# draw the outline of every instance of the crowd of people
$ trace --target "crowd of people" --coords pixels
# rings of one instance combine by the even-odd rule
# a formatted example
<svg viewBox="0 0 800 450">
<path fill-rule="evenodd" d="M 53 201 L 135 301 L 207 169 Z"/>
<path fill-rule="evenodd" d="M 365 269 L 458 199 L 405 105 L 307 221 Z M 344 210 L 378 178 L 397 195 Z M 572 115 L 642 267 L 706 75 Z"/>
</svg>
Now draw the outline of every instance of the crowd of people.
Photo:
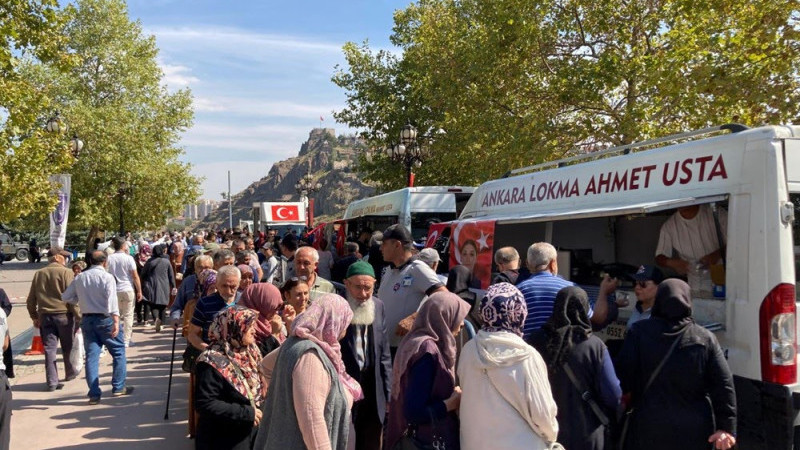
<svg viewBox="0 0 800 450">
<path fill-rule="evenodd" d="M 486 293 L 476 294 L 470 249 L 461 249 L 463 264 L 438 274 L 439 255 L 429 248 L 419 252 L 408 229 L 396 224 L 381 232 L 366 233 L 362 242 L 346 242 L 340 254 L 324 240 L 313 245 L 304 235 L 226 231 L 217 234 L 179 233 L 138 240 L 114 237 L 109 249 L 91 251 L 85 260 L 66 266 L 67 253 L 58 247 L 48 250 L 49 265 L 36 273 L 27 308 L 46 345 L 46 390 L 61 389 L 55 356 L 59 340 L 64 354 L 70 354 L 76 323 L 80 323 L 86 350 L 86 378 L 90 405 L 101 400 L 97 364 L 103 346 L 113 357 L 112 395 L 130 395 L 134 388 L 126 384 L 125 348 L 136 343 L 135 326 L 153 326 L 158 333 L 169 322 L 187 338 L 182 368 L 190 374 L 189 433 L 198 449 L 509 449 L 514 448 L 619 449 L 732 448 L 736 441 L 736 408 L 732 375 L 713 334 L 693 322 L 690 287 L 680 279 L 666 279 L 657 267 L 646 265 L 634 274 L 637 308 L 624 341 L 607 344 L 593 334 L 611 321 L 617 307 L 612 295 L 620 281 L 606 276 L 593 303 L 585 290 L 557 276 L 557 253 L 550 243 L 532 243 L 523 264 L 517 251 L 509 246 L 495 251 L 496 273 Z M 75 378 L 76 370 L 65 360 L 66 381 Z"/>
</svg>

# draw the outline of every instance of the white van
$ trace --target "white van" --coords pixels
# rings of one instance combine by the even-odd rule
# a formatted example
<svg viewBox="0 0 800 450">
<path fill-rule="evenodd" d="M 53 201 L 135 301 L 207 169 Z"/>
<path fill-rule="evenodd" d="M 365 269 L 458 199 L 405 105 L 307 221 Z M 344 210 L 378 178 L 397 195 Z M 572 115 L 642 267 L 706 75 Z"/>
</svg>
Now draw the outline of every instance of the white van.
<svg viewBox="0 0 800 450">
<path fill-rule="evenodd" d="M 800 126 L 772 126 L 753 129 L 734 125 L 704 129 L 512 171 L 505 177 L 480 185 L 451 229 L 454 239 L 459 226 L 466 229 L 471 223 L 481 224 L 481 237 L 488 253 L 505 246 L 514 246 L 524 260 L 529 244 L 547 240 L 562 252 L 565 277 L 591 289 L 598 286 L 602 269 L 655 264 L 655 251 L 661 226 L 677 207 L 710 203 L 727 211 L 727 242 L 723 291 L 718 292 L 718 298 L 694 298 L 694 319 L 715 332 L 735 376 L 738 406 L 738 449 L 792 449 L 796 441 L 800 449 L 800 386 L 797 374 L 797 283 L 800 231 L 794 217 L 800 208 Z M 622 327 L 632 305 L 620 312 Z M 620 290 L 633 291 L 629 284 Z"/>
<path fill-rule="evenodd" d="M 475 187 L 455 186 L 422 186 L 420 187 L 409 187 L 379 195 L 354 201 L 347 208 L 342 219 L 346 224 L 346 232 L 349 239 L 356 240 L 359 233 L 366 230 L 373 231 L 382 231 L 392 224 L 400 223 L 410 230 L 416 242 L 425 238 L 430 223 L 444 222 L 456 219 L 474 191 Z"/>
</svg>

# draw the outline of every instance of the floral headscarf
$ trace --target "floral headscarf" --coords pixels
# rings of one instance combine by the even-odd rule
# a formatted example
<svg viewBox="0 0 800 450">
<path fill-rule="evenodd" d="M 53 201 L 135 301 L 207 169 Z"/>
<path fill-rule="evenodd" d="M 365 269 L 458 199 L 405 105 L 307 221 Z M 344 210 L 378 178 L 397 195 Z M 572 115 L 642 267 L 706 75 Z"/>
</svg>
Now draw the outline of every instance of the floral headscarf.
<svg viewBox="0 0 800 450">
<path fill-rule="evenodd" d="M 346 373 L 342 358 L 339 338 L 349 325 L 353 315 L 352 311 L 347 301 L 339 295 L 333 294 L 325 294 L 311 303 L 304 312 L 297 316 L 292 325 L 291 335 L 310 340 L 319 346 L 330 359 L 338 374 L 341 382 L 350 393 L 355 401 L 363 399 L 363 393 L 360 384 Z"/>
<path fill-rule="evenodd" d="M 262 340 L 272 335 L 272 330 L 270 322 L 270 318 L 275 314 L 283 302 L 280 292 L 277 287 L 270 283 L 258 283 L 247 287 L 242 294 L 238 304 L 258 312 L 258 319 L 256 323 L 256 334 L 258 340 Z"/>
<path fill-rule="evenodd" d="M 261 359 L 261 354 L 255 343 L 245 347 L 242 343 L 243 338 L 248 329 L 253 326 L 257 320 L 257 313 L 247 308 L 234 305 L 220 311 L 214 319 L 208 331 L 209 345 L 206 350 L 197 358 L 197 362 L 204 362 L 215 368 L 222 376 L 228 382 L 241 394 L 252 401 L 256 407 L 260 407 L 266 395 L 267 387 L 262 381 L 258 365 Z"/>
<path fill-rule="evenodd" d="M 152 254 L 152 250 L 150 245 L 145 242 L 140 242 L 137 257 L 140 263 L 140 264 L 144 264 L 148 260 L 149 260 Z"/>
<path fill-rule="evenodd" d="M 523 334 L 523 327 L 527 314 L 527 307 L 523 294 L 514 286 L 506 282 L 490 285 L 485 295 L 480 304 L 480 312 L 485 325 L 483 330 L 491 332 L 496 331 L 506 331 L 514 333 L 521 337 Z"/>
<path fill-rule="evenodd" d="M 217 272 L 212 269 L 204 269 L 198 277 L 198 281 L 201 283 L 202 287 L 201 296 L 207 296 L 210 288 L 216 284 Z"/>
</svg>

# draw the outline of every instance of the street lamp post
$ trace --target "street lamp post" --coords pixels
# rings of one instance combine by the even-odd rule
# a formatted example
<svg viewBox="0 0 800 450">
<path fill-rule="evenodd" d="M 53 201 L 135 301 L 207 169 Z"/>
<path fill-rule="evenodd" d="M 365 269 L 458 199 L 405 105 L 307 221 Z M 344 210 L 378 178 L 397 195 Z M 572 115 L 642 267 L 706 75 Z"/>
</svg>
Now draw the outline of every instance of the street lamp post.
<svg viewBox="0 0 800 450">
<path fill-rule="evenodd" d="M 320 182 L 314 183 L 313 181 L 313 177 L 311 173 L 310 160 L 309 161 L 309 165 L 308 172 L 295 183 L 295 188 L 302 200 L 307 214 L 307 226 L 311 226 L 313 222 L 313 199 L 309 199 L 309 195 L 320 190 L 322 186 Z"/>
<path fill-rule="evenodd" d="M 412 124 L 406 124 L 400 134 L 400 142 L 386 150 L 388 156 L 391 160 L 402 163 L 406 169 L 408 187 L 413 187 L 414 183 L 414 174 L 412 170 L 413 167 L 421 167 L 423 161 L 427 158 L 428 154 L 427 150 L 418 140 L 417 130 Z"/>
</svg>

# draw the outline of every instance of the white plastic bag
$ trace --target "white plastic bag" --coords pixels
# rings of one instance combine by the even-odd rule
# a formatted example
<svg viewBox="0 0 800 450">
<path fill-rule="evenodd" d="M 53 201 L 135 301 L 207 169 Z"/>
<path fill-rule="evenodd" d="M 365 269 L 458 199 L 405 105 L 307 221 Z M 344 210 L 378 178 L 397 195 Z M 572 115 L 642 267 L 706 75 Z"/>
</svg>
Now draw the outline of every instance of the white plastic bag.
<svg viewBox="0 0 800 450">
<path fill-rule="evenodd" d="M 76 374 L 80 373 L 84 367 L 85 352 L 82 332 L 79 328 L 75 334 L 73 338 L 73 345 L 69 357 Z"/>
</svg>

